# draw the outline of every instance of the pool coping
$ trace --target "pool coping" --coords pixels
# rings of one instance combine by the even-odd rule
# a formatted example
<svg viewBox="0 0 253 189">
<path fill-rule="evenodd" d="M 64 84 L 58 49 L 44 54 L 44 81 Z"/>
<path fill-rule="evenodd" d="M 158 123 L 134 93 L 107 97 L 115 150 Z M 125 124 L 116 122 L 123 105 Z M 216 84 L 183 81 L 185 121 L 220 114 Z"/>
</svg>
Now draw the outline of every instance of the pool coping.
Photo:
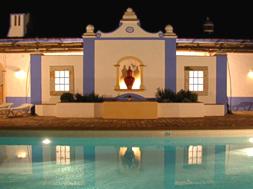
<svg viewBox="0 0 253 189">
<path fill-rule="evenodd" d="M 146 137 L 163 138 L 186 137 L 253 137 L 253 129 L 235 129 L 227 130 L 229 129 L 223 130 L 25 130 L 25 132 L 20 132 L 20 130 L 9 130 L 0 130 L 0 137 L 10 137 L 8 136 L 26 137 L 30 136 L 37 137 L 39 136 L 44 137 L 48 136 L 67 137 L 77 137 L 94 138 L 98 137 L 105 138 L 103 137 L 117 138 L 121 137 L 123 138 L 127 137 L 131 138 L 138 137 Z"/>
</svg>

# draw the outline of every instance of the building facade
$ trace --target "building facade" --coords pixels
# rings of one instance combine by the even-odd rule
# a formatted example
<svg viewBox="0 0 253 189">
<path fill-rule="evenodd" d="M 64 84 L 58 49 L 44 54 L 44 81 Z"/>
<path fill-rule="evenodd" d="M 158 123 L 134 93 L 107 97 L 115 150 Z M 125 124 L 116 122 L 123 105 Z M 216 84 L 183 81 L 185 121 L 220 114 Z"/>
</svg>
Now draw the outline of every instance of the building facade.
<svg viewBox="0 0 253 189">
<path fill-rule="evenodd" d="M 253 103 L 253 90 L 252 86 L 253 80 L 253 61 L 253 41 L 233 40 L 198 39 L 179 39 L 173 31 L 173 26 L 167 25 L 164 32 L 150 33 L 142 29 L 139 21 L 133 10 L 129 8 L 125 12 L 118 28 L 111 33 L 95 32 L 94 26 L 88 25 L 82 38 L 67 38 L 57 39 L 53 38 L 39 39 L 16 38 L 0 39 L 0 102 L 13 102 L 16 106 L 23 103 L 44 104 L 53 104 L 59 102 L 59 98 L 62 93 L 67 92 L 84 94 L 95 93 L 109 98 L 128 93 L 133 93 L 148 98 L 154 98 L 158 88 L 167 88 L 176 92 L 182 89 L 189 90 L 197 93 L 200 101 L 206 104 L 230 104 L 236 109 L 240 108 L 238 105 L 242 102 Z M 126 81 L 126 77 L 133 78 L 131 82 Z"/>
</svg>

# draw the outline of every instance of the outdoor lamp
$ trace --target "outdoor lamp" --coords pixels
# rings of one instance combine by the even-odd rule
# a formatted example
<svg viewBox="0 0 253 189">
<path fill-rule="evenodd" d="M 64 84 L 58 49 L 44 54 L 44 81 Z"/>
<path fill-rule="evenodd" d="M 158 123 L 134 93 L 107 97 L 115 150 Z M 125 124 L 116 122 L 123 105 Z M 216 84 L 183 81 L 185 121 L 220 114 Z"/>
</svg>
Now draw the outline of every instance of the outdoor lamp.
<svg viewBox="0 0 253 189">
<path fill-rule="evenodd" d="M 25 77 L 25 72 L 22 70 L 19 69 L 15 71 L 15 74 L 16 78 L 20 79 L 24 79 Z"/>
<path fill-rule="evenodd" d="M 248 73 L 248 77 L 251 79 L 253 79 L 253 70 L 251 68 Z"/>
</svg>

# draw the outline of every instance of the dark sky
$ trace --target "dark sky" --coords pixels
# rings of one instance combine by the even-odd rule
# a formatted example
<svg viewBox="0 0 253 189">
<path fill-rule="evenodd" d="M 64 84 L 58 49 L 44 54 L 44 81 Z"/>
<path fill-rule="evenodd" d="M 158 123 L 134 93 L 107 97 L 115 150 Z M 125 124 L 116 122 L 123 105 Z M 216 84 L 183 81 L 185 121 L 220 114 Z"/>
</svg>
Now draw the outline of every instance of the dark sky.
<svg viewBox="0 0 253 189">
<path fill-rule="evenodd" d="M 142 27 L 146 30 L 152 32 L 156 32 L 163 29 L 165 25 L 169 23 L 173 25 L 175 31 L 180 38 L 187 37 L 196 37 L 194 38 L 207 37 L 202 35 L 202 25 L 208 15 L 215 24 L 215 35 L 211 37 L 222 38 L 246 38 L 253 39 L 253 28 L 252 24 L 253 14 L 253 9 L 250 3 L 234 1 L 208 1 L 204 0 L 200 1 L 186 0 L 182 1 L 178 0 L 174 1 L 168 0 L 82 0 L 63 1 L 53 0 L 49 1 L 37 0 L 1 0 L 0 13 L 0 37 L 5 39 L 9 24 L 9 14 L 16 12 L 29 12 L 31 15 L 31 21 L 29 33 L 29 37 L 80 37 L 85 30 L 86 25 L 90 23 L 94 25 L 96 29 L 106 32 L 112 31 L 118 27 L 119 21 L 127 7 L 132 7 L 137 14 L 141 22 Z M 225 2 L 225 6 L 220 4 Z"/>
</svg>

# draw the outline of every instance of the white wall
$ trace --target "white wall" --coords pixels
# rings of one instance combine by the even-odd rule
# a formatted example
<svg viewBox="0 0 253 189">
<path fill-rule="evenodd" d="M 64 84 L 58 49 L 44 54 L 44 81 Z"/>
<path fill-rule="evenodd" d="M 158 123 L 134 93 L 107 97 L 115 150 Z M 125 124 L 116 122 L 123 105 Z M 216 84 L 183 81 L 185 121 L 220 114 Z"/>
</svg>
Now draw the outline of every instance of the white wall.
<svg viewBox="0 0 253 189">
<path fill-rule="evenodd" d="M 77 93 L 81 93 L 82 95 L 83 89 L 83 56 L 64 56 L 58 55 L 60 56 L 42 56 L 42 64 L 41 62 L 42 68 L 42 103 L 55 103 L 61 100 L 59 96 L 50 96 L 50 66 L 74 66 L 74 92 Z"/>
<path fill-rule="evenodd" d="M 177 85 L 177 91 L 184 89 L 184 67 L 187 66 L 207 66 L 208 68 L 208 95 L 206 96 L 200 96 L 198 97 L 199 101 L 206 103 L 216 103 L 216 57 L 212 56 L 177 56 L 177 82 L 176 87 Z"/>
<path fill-rule="evenodd" d="M 4 74 L 5 80 L 4 86 L 5 92 L 5 96 L 10 97 L 30 97 L 30 54 L 28 53 L 15 53 L 9 54 L 5 53 L 0 53 L 0 63 L 5 70 Z M 24 78 L 18 78 L 15 73 L 16 73 L 15 70 L 19 69 L 23 72 L 24 76 Z"/>
<path fill-rule="evenodd" d="M 0 85 L 4 84 L 4 69 L 1 63 L 0 65 Z"/>
<path fill-rule="evenodd" d="M 228 53 L 228 66 L 230 70 L 231 75 L 229 75 L 229 71 L 228 70 L 227 82 L 228 86 L 227 88 L 227 92 L 228 96 L 237 97 L 253 97 L 253 79 L 250 79 L 247 75 L 250 69 L 252 69 L 253 71 L 253 54 L 251 53 Z M 232 95 L 230 89 L 230 88 L 232 85 Z M 230 77 L 231 79 L 231 85 L 230 82 Z"/>
<path fill-rule="evenodd" d="M 120 94 L 126 93 L 126 91 L 122 92 L 116 91 L 114 89 L 116 81 L 116 68 L 113 66 L 122 58 L 128 56 L 132 56 L 137 58 L 141 60 L 145 66 L 143 76 L 143 83 L 145 87 L 145 91 L 135 92 L 138 94 L 147 97 L 154 97 L 156 91 L 158 87 L 164 88 L 165 79 L 165 45 L 164 41 L 156 40 L 97 40 L 95 43 L 95 92 L 101 95 L 108 96 L 116 96 Z"/>
</svg>

